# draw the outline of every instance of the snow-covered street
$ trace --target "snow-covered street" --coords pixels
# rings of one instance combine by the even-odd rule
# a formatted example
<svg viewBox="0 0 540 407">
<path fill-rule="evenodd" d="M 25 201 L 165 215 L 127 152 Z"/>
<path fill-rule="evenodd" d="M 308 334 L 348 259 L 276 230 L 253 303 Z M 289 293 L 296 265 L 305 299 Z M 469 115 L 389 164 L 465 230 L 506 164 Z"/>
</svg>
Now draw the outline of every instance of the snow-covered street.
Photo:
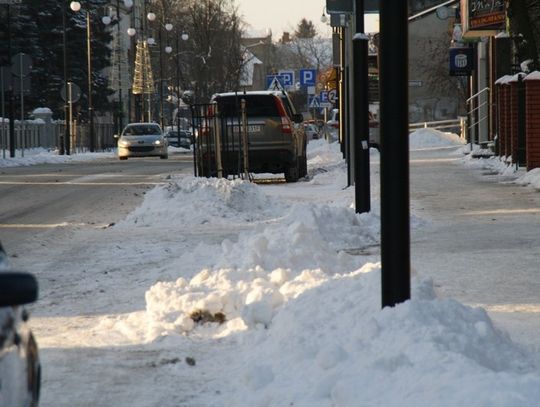
<svg viewBox="0 0 540 407">
<path fill-rule="evenodd" d="M 372 213 L 354 214 L 354 188 L 346 188 L 346 167 L 337 144 L 315 139 L 308 146 L 309 179 L 291 185 L 276 181 L 258 184 L 170 174 L 165 184 L 147 192 L 141 206 L 109 227 L 101 229 L 69 229 L 11 260 L 15 267 L 33 272 L 40 282 L 40 300 L 32 306 L 31 324 L 38 341 L 43 368 L 42 406 L 131 406 L 521 406 L 536 406 L 540 397 L 540 349 L 535 341 L 540 326 L 538 216 L 540 174 L 515 172 L 496 159 L 470 159 L 456 135 L 421 129 L 411 135 L 411 175 L 412 299 L 391 309 L 381 310 L 380 283 L 379 153 L 372 149 Z"/>
</svg>

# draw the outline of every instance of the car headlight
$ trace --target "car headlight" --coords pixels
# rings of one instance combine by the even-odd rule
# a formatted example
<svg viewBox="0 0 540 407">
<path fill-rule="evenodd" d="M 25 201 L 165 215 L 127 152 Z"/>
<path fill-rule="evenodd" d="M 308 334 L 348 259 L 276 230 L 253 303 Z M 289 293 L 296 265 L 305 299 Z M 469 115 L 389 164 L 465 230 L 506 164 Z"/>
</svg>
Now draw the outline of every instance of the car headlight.
<svg viewBox="0 0 540 407">
<path fill-rule="evenodd" d="M 158 146 L 163 144 L 161 140 L 156 140 L 152 143 L 157 146 Z"/>
<path fill-rule="evenodd" d="M 119 140 L 118 145 L 120 147 L 129 147 L 130 143 L 127 141 L 123 140 Z"/>
</svg>

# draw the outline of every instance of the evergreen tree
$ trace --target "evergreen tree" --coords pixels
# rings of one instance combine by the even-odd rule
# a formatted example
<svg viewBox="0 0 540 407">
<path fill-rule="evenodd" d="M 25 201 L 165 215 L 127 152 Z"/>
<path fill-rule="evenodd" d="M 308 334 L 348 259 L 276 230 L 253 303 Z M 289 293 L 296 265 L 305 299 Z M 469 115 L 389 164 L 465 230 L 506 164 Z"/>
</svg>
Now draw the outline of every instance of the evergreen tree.
<svg viewBox="0 0 540 407">
<path fill-rule="evenodd" d="M 21 52 L 27 53 L 32 59 L 31 84 L 31 92 L 25 99 L 26 110 L 30 111 L 37 107 L 50 107 L 56 118 L 62 118 L 64 102 L 61 97 L 60 92 L 64 84 L 63 7 L 66 7 L 66 24 L 67 78 L 81 88 L 81 99 L 75 107 L 87 111 L 87 58 L 86 35 L 86 14 L 84 10 L 74 13 L 69 7 L 69 2 L 52 0 L 26 0 L 19 4 L 11 6 L 11 31 L 12 55 Z M 105 68 L 110 65 L 110 50 L 108 46 L 112 38 L 99 19 L 97 14 L 107 2 L 106 0 L 82 0 L 81 5 L 92 11 L 92 39 L 91 44 L 92 54 L 93 102 L 96 112 L 108 110 L 110 105 L 106 97 L 111 94 L 106 79 L 101 72 Z M 6 49 L 7 39 L 6 24 L 0 24 L 0 49 Z M 5 10 L 1 21 L 6 21 Z"/>
<path fill-rule="evenodd" d="M 312 21 L 303 18 L 299 23 L 295 31 L 294 35 L 296 38 L 300 38 L 307 39 L 314 38 L 317 34 L 317 32 L 314 25 Z"/>
</svg>

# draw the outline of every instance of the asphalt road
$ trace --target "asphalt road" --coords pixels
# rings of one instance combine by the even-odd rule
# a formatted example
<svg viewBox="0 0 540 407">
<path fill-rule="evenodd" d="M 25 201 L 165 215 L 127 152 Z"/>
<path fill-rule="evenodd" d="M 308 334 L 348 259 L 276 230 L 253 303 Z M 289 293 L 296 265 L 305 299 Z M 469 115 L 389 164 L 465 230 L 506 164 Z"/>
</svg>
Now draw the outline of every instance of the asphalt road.
<svg viewBox="0 0 540 407">
<path fill-rule="evenodd" d="M 113 158 L 94 161 L 65 164 L 47 164 L 24 167 L 0 168 L 0 238 L 7 252 L 13 256 L 31 249 L 41 236 L 58 233 L 64 233 L 71 228 L 99 228 L 117 220 L 128 213 L 141 203 L 144 193 L 165 180 L 168 175 L 174 173 L 192 174 L 193 164 L 191 156 L 187 154 L 170 154 L 168 161 L 155 158 L 140 158 L 123 161 Z"/>
</svg>

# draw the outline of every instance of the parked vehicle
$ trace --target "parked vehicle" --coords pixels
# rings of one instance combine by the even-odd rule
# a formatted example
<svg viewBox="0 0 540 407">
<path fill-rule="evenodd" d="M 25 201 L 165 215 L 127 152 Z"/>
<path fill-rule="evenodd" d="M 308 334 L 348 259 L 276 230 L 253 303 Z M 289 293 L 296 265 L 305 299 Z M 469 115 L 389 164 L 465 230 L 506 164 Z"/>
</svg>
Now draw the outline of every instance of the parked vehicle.
<svg viewBox="0 0 540 407">
<path fill-rule="evenodd" d="M 380 135 L 379 122 L 375 117 L 375 115 L 371 112 L 369 112 L 369 143 L 370 147 L 373 147 L 379 149 L 380 145 Z"/>
<path fill-rule="evenodd" d="M 319 137 L 319 129 L 317 125 L 313 123 L 308 122 L 304 122 L 304 125 L 303 123 L 305 133 L 308 140 L 318 139 Z"/>
<path fill-rule="evenodd" d="M 180 129 L 179 133 L 177 130 L 169 130 L 165 133 L 165 137 L 169 146 L 180 147 L 186 149 L 190 149 L 192 144 L 192 135 L 189 131 Z"/>
<path fill-rule="evenodd" d="M 378 149 L 380 145 L 380 141 L 379 122 L 376 118 L 372 111 L 368 111 L 369 125 L 369 146 L 373 147 Z M 331 115 L 329 120 L 327 121 L 327 125 L 330 129 L 330 133 L 333 139 L 337 139 L 339 128 L 339 109 L 332 109 Z"/>
<path fill-rule="evenodd" d="M 217 103 L 222 143 L 222 163 L 225 174 L 232 173 L 238 173 L 241 157 L 239 153 L 242 127 L 241 106 L 241 99 L 245 100 L 246 106 L 247 134 L 248 141 L 249 173 L 284 173 L 287 182 L 295 182 L 301 177 L 307 175 L 306 136 L 302 123 L 303 119 L 302 115 L 298 114 L 287 93 L 279 91 L 252 91 L 223 93 L 214 95 L 211 101 Z M 201 154 L 200 161 L 202 174 L 206 176 L 214 175 L 215 171 L 212 167 L 212 160 L 207 156 L 204 148 L 206 141 L 201 139 L 202 148 L 198 149 Z M 206 139 L 211 143 L 211 137 L 214 133 L 213 120 L 209 120 L 209 127 L 208 131 L 201 129 L 202 136 L 207 135 Z"/>
<path fill-rule="evenodd" d="M 27 325 L 29 315 L 27 311 L 20 306 L 36 301 L 38 290 L 37 282 L 34 276 L 28 273 L 9 271 L 5 259 L 5 255 L 0 242 L 0 406 L 19 407 L 34 407 L 38 405 L 40 391 L 41 369 L 37 345 L 32 333 Z"/>
<path fill-rule="evenodd" d="M 161 127 L 155 123 L 130 123 L 125 127 L 120 136 L 114 135 L 118 140 L 118 156 L 120 160 L 126 160 L 130 157 L 139 157 L 158 156 L 162 159 L 168 159 L 168 146 L 167 141 L 163 134 Z"/>
</svg>

